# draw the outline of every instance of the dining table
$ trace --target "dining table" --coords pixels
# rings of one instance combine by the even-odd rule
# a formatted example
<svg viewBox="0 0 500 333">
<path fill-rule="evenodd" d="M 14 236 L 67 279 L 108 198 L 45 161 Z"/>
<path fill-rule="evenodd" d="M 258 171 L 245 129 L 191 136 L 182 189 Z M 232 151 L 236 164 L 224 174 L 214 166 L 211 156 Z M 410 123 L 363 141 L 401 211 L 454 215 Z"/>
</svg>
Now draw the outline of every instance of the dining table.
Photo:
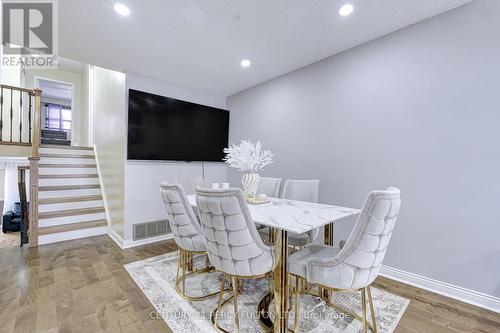
<svg viewBox="0 0 500 333">
<path fill-rule="evenodd" d="M 274 292 L 265 296 L 259 305 L 259 314 L 262 310 L 261 306 L 270 306 L 273 297 L 275 306 L 273 321 L 267 316 L 262 317 L 261 323 L 265 324 L 268 329 L 277 333 L 283 333 L 288 332 L 289 304 L 289 285 L 288 262 L 289 249 L 288 244 L 288 233 L 301 234 L 324 227 L 324 244 L 334 246 L 334 235 L 333 230 L 335 222 L 360 213 L 359 209 L 327 204 L 299 201 L 277 198 L 267 198 L 264 203 L 255 204 L 249 203 L 248 207 L 252 218 L 255 223 L 269 227 L 274 231 L 274 244 L 277 262 L 274 271 Z M 196 211 L 196 195 L 188 195 L 189 203 Z M 328 298 L 330 294 L 325 290 L 324 297 Z"/>
</svg>

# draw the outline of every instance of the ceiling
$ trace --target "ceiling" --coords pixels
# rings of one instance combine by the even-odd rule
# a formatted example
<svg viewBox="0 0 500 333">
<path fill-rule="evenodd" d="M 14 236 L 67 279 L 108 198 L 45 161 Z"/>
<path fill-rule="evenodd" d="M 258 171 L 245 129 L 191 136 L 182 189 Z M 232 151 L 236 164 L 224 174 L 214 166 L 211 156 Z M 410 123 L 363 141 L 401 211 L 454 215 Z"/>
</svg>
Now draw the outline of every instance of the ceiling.
<svg viewBox="0 0 500 333">
<path fill-rule="evenodd" d="M 253 0 L 118 0 L 130 7 L 131 15 L 127 17 L 118 16 L 113 10 L 114 0 L 72 0 L 59 2 L 59 53 L 63 56 L 99 66 L 121 71 L 131 71 L 202 91 L 226 96 L 299 68 L 469 2 L 470 0 Z M 342 17 L 338 15 L 339 8 L 347 2 L 354 4 L 354 11 L 350 16 Z M 253 65 L 243 69 L 239 63 L 243 59 L 250 59 Z"/>
<path fill-rule="evenodd" d="M 86 65 L 83 63 L 73 60 L 61 57 L 58 57 L 58 68 L 64 70 L 76 73 L 83 73 Z"/>
</svg>

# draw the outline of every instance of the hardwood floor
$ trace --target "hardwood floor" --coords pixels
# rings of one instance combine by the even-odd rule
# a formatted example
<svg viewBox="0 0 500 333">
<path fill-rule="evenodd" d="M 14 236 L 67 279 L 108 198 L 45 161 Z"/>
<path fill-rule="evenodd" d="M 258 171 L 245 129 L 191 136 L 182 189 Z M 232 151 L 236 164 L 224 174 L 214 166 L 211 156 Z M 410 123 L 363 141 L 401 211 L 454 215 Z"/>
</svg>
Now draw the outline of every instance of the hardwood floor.
<svg viewBox="0 0 500 333">
<path fill-rule="evenodd" d="M 78 332 L 171 332 L 161 319 L 150 319 L 150 314 L 154 309 L 123 268 L 124 264 L 176 250 L 174 242 L 159 243 L 127 250 L 120 250 L 108 236 L 95 237 L 42 246 L 37 249 L 32 249 L 15 247 L 0 249 L 0 332 L 32 333 L 37 332 L 51 333 Z"/>
<path fill-rule="evenodd" d="M 33 249 L 14 247 L 0 249 L 0 332 L 41 332 L 45 333 L 82 332 L 171 332 L 161 319 L 153 319 L 149 316 L 155 310 L 123 268 L 124 264 L 176 250 L 175 244 L 171 241 L 142 246 L 127 250 L 120 250 L 107 235 L 43 246 Z M 425 291 L 380 277 L 376 282 L 377 286 L 411 299 L 409 307 L 395 332 L 500 332 L 500 315 Z"/>
<path fill-rule="evenodd" d="M 479 333 L 486 332 L 500 332 L 500 314 L 445 297 L 437 294 L 385 278 L 380 277 L 375 281 L 375 286 L 380 288 L 410 299 L 410 303 L 395 332 L 404 333 L 423 333 L 427 332 L 446 333 L 469 332 Z"/>
<path fill-rule="evenodd" d="M 20 232 L 15 232 L 3 233 L 0 229 L 0 248 L 14 246 L 18 246 L 19 248 L 20 240 Z"/>
</svg>

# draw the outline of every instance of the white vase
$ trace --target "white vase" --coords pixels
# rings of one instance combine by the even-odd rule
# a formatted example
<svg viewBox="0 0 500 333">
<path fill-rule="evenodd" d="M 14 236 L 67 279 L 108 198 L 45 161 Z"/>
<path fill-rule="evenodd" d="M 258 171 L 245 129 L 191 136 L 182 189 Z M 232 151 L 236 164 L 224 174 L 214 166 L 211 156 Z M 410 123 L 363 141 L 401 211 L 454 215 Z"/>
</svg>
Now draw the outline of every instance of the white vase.
<svg viewBox="0 0 500 333">
<path fill-rule="evenodd" d="M 242 175 L 241 182 L 243 186 L 243 191 L 245 195 L 245 197 L 250 198 L 255 196 L 257 191 L 258 186 L 260 181 L 260 176 L 258 173 L 252 172 L 247 172 Z"/>
</svg>

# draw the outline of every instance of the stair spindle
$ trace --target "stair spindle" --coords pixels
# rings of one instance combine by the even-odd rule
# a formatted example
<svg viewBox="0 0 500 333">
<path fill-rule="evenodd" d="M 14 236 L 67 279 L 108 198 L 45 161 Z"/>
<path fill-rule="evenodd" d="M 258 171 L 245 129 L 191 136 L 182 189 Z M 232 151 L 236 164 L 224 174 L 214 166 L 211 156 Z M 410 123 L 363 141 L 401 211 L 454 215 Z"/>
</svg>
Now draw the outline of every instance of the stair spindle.
<svg viewBox="0 0 500 333">
<path fill-rule="evenodd" d="M 10 101 L 10 140 L 8 141 L 12 142 L 13 136 L 12 137 L 13 131 L 13 91 L 11 88 Z"/>
<path fill-rule="evenodd" d="M 28 117 L 29 129 L 28 138 L 30 144 L 32 141 L 32 123 L 31 119 L 32 107 L 32 94 L 31 91 L 28 95 L 29 103 Z"/>
<path fill-rule="evenodd" d="M 22 142 L 22 130 L 23 112 L 23 92 L 21 91 L 19 91 L 20 99 L 19 101 L 20 103 L 19 123 L 19 142 Z"/>
</svg>

